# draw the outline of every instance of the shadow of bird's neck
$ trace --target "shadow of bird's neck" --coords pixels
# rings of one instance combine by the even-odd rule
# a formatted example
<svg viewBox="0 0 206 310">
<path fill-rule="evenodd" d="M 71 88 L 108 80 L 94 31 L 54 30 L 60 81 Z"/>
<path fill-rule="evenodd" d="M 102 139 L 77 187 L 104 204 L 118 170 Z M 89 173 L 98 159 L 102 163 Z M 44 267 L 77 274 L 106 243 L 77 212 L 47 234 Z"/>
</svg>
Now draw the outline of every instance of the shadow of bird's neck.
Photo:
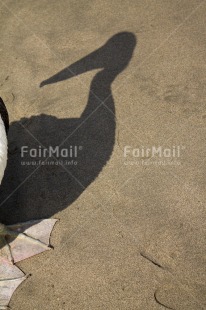
<svg viewBox="0 0 206 310">
<path fill-rule="evenodd" d="M 86 118 L 90 115 L 95 113 L 99 113 L 101 111 L 100 107 L 101 108 L 107 109 L 107 110 L 112 112 L 113 116 L 115 114 L 115 110 L 114 101 L 113 99 L 111 87 L 112 83 L 116 77 L 116 76 L 120 73 L 115 70 L 103 70 L 99 72 L 98 72 L 93 79 L 90 87 L 90 91 L 87 105 L 84 111 L 81 116 L 82 119 Z"/>
</svg>

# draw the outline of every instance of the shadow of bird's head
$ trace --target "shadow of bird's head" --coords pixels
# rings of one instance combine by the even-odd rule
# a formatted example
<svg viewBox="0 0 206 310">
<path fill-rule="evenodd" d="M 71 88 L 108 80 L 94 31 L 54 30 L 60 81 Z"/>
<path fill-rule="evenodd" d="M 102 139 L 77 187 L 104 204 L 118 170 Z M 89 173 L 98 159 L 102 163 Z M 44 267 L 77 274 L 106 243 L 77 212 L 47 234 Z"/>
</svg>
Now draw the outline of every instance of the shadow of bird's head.
<svg viewBox="0 0 206 310">
<path fill-rule="evenodd" d="M 51 77 L 41 82 L 40 87 L 62 81 L 92 70 L 97 69 L 102 69 L 106 71 L 113 72 L 115 76 L 121 72 L 128 64 L 132 56 L 134 49 L 136 45 L 136 38 L 134 34 L 130 32 L 123 32 L 116 34 L 112 37 L 102 46 L 93 52 L 67 67 Z"/>
</svg>

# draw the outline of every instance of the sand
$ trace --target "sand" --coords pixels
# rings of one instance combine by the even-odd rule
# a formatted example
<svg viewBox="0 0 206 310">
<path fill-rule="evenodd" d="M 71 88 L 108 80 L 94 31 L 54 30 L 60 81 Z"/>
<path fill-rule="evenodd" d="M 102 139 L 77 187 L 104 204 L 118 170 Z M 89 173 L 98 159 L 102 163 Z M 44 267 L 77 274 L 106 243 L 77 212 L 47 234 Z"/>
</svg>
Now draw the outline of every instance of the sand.
<svg viewBox="0 0 206 310">
<path fill-rule="evenodd" d="M 1 192 L 1 201 L 6 200 L 0 208 L 1 221 L 12 223 L 33 219 L 51 217 L 59 219 L 50 240 L 55 249 L 17 264 L 23 271 L 32 274 L 15 292 L 10 305 L 14 310 L 57 310 L 115 309 L 155 310 L 167 308 L 185 310 L 206 309 L 205 264 L 206 260 L 205 231 L 205 123 L 206 119 L 205 102 L 205 13 L 206 1 L 118 1 L 26 0 L 16 1 L 6 0 L 0 3 L 0 94 L 5 101 L 9 110 L 11 126 L 9 136 L 9 162 Z M 115 34 L 126 31 L 133 34 L 138 42 L 133 51 L 131 35 L 124 36 L 124 54 L 119 54 L 119 48 L 101 51 L 97 58 L 93 55 L 84 73 L 72 78 L 69 74 L 64 80 L 39 88 L 40 83 L 105 45 Z M 62 148 L 77 147 L 77 157 L 61 154 L 59 159 L 68 161 L 67 165 L 55 164 L 29 165 L 21 162 L 35 162 L 42 159 L 42 154 L 32 157 L 31 149 L 38 150 L 42 147 L 54 147 L 62 143 Z M 109 84 L 107 77 L 101 75 L 101 70 L 109 63 L 108 68 L 120 67 L 127 57 L 129 62 Z M 162 154 L 152 154 L 151 149 L 162 147 Z M 22 146 L 28 147 L 24 159 L 22 153 Z M 100 101 L 108 99 L 100 108 Z M 180 151 L 171 153 L 175 149 Z"/>
</svg>

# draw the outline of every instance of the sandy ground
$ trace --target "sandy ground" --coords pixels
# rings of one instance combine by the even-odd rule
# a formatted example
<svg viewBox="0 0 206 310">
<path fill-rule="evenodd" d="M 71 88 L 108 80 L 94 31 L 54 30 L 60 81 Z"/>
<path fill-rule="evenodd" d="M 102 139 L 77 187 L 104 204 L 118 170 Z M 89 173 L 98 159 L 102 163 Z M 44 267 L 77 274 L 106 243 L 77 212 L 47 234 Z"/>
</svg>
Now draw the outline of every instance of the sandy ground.
<svg viewBox="0 0 206 310">
<path fill-rule="evenodd" d="M 205 229 L 205 123 L 206 119 L 205 102 L 206 90 L 205 61 L 205 1 L 195 0 L 120 1 L 26 0 L 12 1 L 0 1 L 0 94 L 6 102 L 10 114 L 11 128 L 9 136 L 9 164 L 1 190 L 1 200 L 7 199 L 0 209 L 1 220 L 10 223 L 36 218 L 51 217 L 60 219 L 53 232 L 51 240 L 54 250 L 22 262 L 18 267 L 33 275 L 20 286 L 12 298 L 11 307 L 16 310 L 62 309 L 117 309 L 154 310 L 169 309 L 192 310 L 206 309 L 206 281 L 205 266 L 206 260 Z M 40 146 L 60 145 L 63 141 L 66 149 L 73 145 L 78 147 L 77 165 L 55 165 L 35 167 L 21 165 L 21 147 L 26 145 L 30 149 Z M 52 84 L 39 88 L 40 83 L 103 46 L 97 58 L 93 55 L 89 61 L 89 69 L 83 63 L 84 74 L 57 83 L 58 78 Z M 179 150 L 172 158 L 145 156 L 133 157 L 132 149 L 146 149 L 154 146 Z M 118 67 L 120 73 L 109 83 L 108 78 L 99 73 L 106 64 L 110 68 Z M 126 31 L 133 34 L 126 33 L 120 41 L 122 45 L 114 47 L 107 53 L 110 38 L 115 46 L 115 34 Z M 133 51 L 131 43 L 135 35 L 137 43 Z M 109 97 L 101 107 L 95 95 L 102 101 Z M 129 153 L 124 156 L 125 146 L 129 146 Z M 127 58 L 127 65 L 120 67 Z M 27 153 L 27 160 L 34 161 Z"/>
</svg>

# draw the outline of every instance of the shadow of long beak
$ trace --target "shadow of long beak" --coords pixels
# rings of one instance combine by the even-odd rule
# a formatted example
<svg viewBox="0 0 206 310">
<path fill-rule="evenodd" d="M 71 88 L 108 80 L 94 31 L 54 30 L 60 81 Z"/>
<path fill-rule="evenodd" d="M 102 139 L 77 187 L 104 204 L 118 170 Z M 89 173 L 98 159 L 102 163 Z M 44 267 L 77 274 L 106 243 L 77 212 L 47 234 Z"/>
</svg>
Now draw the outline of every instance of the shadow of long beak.
<svg viewBox="0 0 206 310">
<path fill-rule="evenodd" d="M 71 65 L 67 67 L 51 77 L 45 80 L 40 83 L 40 87 L 42 87 L 46 85 L 55 83 L 63 81 L 91 70 L 103 68 L 104 66 L 103 61 L 101 56 L 102 52 L 102 48 L 99 49 L 95 51 Z"/>
</svg>

